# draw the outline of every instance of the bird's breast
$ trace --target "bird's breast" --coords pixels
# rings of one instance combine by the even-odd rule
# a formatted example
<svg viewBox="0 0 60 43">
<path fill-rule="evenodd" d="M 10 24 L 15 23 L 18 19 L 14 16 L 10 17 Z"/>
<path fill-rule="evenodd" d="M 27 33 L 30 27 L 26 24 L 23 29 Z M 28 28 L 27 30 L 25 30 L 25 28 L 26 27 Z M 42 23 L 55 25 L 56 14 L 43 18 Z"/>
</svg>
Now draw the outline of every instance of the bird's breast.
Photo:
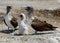
<svg viewBox="0 0 60 43">
<path fill-rule="evenodd" d="M 11 18 L 12 20 L 12 16 L 10 15 L 6 15 L 5 17 L 5 21 L 8 26 L 8 27 L 12 27 L 11 23 L 10 22 Z"/>
<path fill-rule="evenodd" d="M 6 17 L 5 15 L 5 20 L 8 21 L 9 21 L 13 18 L 12 17 L 11 15 L 7 15 Z"/>
<path fill-rule="evenodd" d="M 27 31 L 28 27 L 23 21 L 22 21 L 20 25 L 22 25 L 24 29 L 26 29 Z"/>
</svg>

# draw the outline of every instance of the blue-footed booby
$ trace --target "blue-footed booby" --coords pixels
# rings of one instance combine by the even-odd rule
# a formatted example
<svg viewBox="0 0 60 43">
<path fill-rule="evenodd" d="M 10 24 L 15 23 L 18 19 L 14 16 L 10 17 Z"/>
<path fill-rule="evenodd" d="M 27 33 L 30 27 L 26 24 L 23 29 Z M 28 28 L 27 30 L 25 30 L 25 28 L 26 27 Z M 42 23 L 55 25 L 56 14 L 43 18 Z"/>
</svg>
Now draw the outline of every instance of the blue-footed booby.
<svg viewBox="0 0 60 43">
<path fill-rule="evenodd" d="M 32 22 L 31 26 L 34 27 L 32 28 L 36 30 L 36 32 L 39 31 L 52 31 L 56 29 L 57 28 L 59 27 L 56 27 L 50 24 L 45 21 L 41 21 L 35 18 Z"/>
<path fill-rule="evenodd" d="M 31 24 L 33 16 L 34 16 L 33 13 L 34 10 L 33 7 L 27 6 L 26 8 L 25 6 L 25 10 L 28 12 L 27 19 L 30 24 Z"/>
<path fill-rule="evenodd" d="M 8 27 L 8 29 L 11 28 L 15 31 L 18 25 L 17 19 L 11 15 L 11 9 L 12 7 L 11 6 L 7 6 L 6 10 L 7 10 L 6 14 L 4 18 L 4 22 Z"/>
<path fill-rule="evenodd" d="M 54 30 L 58 27 L 54 27 L 54 26 L 50 24 L 45 21 L 41 21 L 36 18 L 37 19 L 34 18 L 33 13 L 34 9 L 32 7 L 28 6 L 24 9 L 28 12 L 28 14 L 27 19 L 29 23 L 30 23 L 32 28 L 37 31 L 47 31 Z M 32 21 L 32 16 L 34 19 Z"/>
</svg>

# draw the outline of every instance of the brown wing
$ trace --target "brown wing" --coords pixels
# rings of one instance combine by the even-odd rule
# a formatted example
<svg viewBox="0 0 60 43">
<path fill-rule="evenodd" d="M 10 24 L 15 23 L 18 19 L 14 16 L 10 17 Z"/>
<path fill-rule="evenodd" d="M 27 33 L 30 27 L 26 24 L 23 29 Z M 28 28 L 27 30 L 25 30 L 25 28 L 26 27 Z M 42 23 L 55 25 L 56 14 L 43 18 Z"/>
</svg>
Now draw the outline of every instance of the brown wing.
<svg viewBox="0 0 60 43">
<path fill-rule="evenodd" d="M 11 18 L 13 19 L 9 22 L 14 26 L 15 29 L 18 25 L 18 23 L 16 19 L 16 18 Z"/>
<path fill-rule="evenodd" d="M 55 30 L 56 27 L 53 27 L 53 25 L 49 24 L 45 21 L 41 21 L 37 19 L 35 19 L 34 21 L 33 19 L 31 26 L 37 31 L 46 31 L 51 30 Z"/>
<path fill-rule="evenodd" d="M 37 27 L 42 26 L 43 26 L 47 24 L 46 21 L 41 21 L 37 19 L 35 19 L 32 21 L 32 25 L 39 26 Z"/>
</svg>

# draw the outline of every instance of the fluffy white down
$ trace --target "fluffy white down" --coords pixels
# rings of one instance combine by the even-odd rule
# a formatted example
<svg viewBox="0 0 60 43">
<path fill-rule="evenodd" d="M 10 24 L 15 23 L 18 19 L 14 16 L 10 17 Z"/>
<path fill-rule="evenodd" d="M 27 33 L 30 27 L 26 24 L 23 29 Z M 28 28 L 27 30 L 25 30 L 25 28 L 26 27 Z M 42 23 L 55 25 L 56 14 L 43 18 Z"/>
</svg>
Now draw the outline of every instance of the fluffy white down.
<svg viewBox="0 0 60 43">
<path fill-rule="evenodd" d="M 35 33 L 31 30 L 33 30 L 31 26 L 27 24 L 29 23 L 27 21 L 25 24 L 26 18 L 25 14 L 21 13 L 23 15 L 24 19 L 19 22 L 19 34 L 26 34 Z"/>
</svg>

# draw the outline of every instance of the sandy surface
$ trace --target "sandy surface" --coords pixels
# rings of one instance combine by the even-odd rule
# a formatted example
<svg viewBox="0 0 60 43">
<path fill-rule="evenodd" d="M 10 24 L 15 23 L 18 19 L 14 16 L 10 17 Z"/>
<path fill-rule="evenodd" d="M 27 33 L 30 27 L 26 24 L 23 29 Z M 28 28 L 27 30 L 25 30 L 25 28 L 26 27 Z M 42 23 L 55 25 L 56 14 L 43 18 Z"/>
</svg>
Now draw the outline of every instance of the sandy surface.
<svg viewBox="0 0 60 43">
<path fill-rule="evenodd" d="M 50 31 L 44 32 L 46 31 L 42 32 L 38 33 L 40 34 L 30 35 L 25 35 L 19 36 L 21 35 L 17 36 L 18 35 L 12 36 L 6 33 L 2 32 L 4 30 L 8 30 L 7 26 L 5 26 L 5 24 L 3 22 L 3 18 L 5 14 L 6 10 L 6 6 L 8 5 L 12 5 L 13 6 L 13 10 L 14 10 L 15 13 L 14 14 L 19 14 L 20 8 L 21 7 L 29 5 L 29 6 L 33 6 L 35 10 L 36 9 L 39 9 L 37 10 L 42 9 L 46 9 L 44 8 L 48 9 L 52 9 L 59 8 L 60 7 L 60 3 L 55 1 L 53 2 L 37 2 L 39 3 L 35 2 L 30 2 L 26 1 L 28 2 L 23 1 L 23 4 L 22 1 L 9 1 L 5 0 L 7 1 L 1 0 L 3 1 L 0 0 L 0 14 L 1 12 L 0 17 L 0 43 L 60 43 L 60 22 L 60 18 L 58 17 L 56 17 L 48 15 L 47 16 L 44 14 L 41 15 L 43 16 L 39 16 L 39 15 L 40 14 L 42 13 L 37 12 L 37 11 L 34 13 L 37 17 L 38 16 L 40 17 L 38 18 L 41 19 L 45 20 L 49 23 L 57 27 L 59 27 L 59 28 L 56 28 L 58 29 L 54 31 Z M 19 9 L 19 10 L 17 11 L 17 10 L 15 11 L 14 9 Z M 18 31 L 15 32 L 18 33 Z M 3 4 L 3 2 L 4 2 L 4 3 Z M 16 15 L 16 17 L 17 17 L 17 16 Z M 17 13 L 16 12 L 17 12 L 18 13 Z M 37 14 L 37 15 L 36 15 L 36 14 Z"/>
<path fill-rule="evenodd" d="M 2 32 L 1 31 L 8 30 L 7 26 L 3 23 L 3 19 L 0 21 L 1 22 L 0 26 L 0 43 L 33 43 L 31 42 L 36 43 L 60 43 L 60 28 L 56 28 L 58 29 L 54 31 L 49 31 L 39 32 L 39 34 L 31 35 L 21 35 L 23 36 L 18 35 L 12 36 L 9 34 Z M 45 16 L 41 16 L 40 18 L 38 15 L 35 16 L 38 16 L 39 18 L 45 20 L 49 23 L 55 26 L 60 27 L 60 23 L 58 18 L 57 20 L 58 17 L 51 17 L 47 15 L 46 17 L 44 14 L 43 15 Z M 15 33 L 16 35 L 18 33 L 18 29 Z M 3 18 L 4 16 L 0 17 Z M 35 11 L 35 14 L 38 14 L 36 13 Z M 53 19 L 52 20 L 52 18 L 53 18 Z"/>
</svg>

